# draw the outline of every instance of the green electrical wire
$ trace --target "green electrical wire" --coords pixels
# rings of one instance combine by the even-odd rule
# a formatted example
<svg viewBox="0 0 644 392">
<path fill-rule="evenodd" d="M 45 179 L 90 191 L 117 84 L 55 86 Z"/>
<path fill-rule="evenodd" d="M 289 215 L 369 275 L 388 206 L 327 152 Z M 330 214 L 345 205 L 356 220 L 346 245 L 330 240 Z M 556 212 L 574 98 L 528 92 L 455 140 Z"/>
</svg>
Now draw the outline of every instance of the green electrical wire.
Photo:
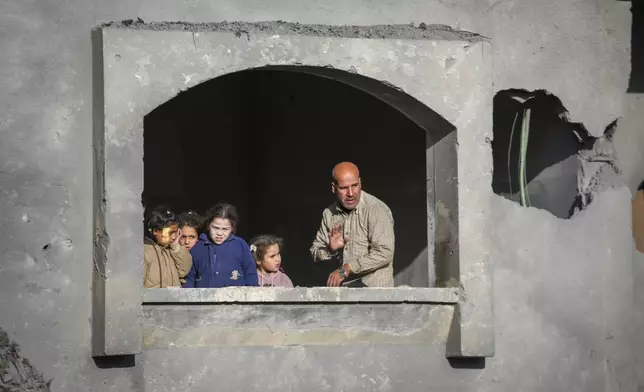
<svg viewBox="0 0 644 392">
<path fill-rule="evenodd" d="M 507 159 L 507 168 L 509 187 L 510 195 L 513 195 L 512 183 L 511 168 L 511 154 L 513 138 L 517 120 L 519 112 L 518 111 L 515 115 L 512 126 L 511 130 L 510 139 L 508 144 Z"/>
<path fill-rule="evenodd" d="M 528 109 L 527 116 L 527 123 L 525 149 L 525 162 L 524 169 L 525 171 L 524 178 L 526 182 L 525 184 L 525 188 L 527 204 L 530 208 L 531 207 L 531 203 L 530 196 L 528 189 L 527 178 L 527 161 L 528 143 L 528 139 L 530 131 L 531 117 L 531 113 L 530 109 Z"/>
<path fill-rule="evenodd" d="M 524 111 L 522 122 L 520 146 L 520 161 L 519 163 L 520 187 L 521 206 L 530 206 L 529 196 L 527 191 L 526 170 L 527 151 L 529 135 L 530 114 L 531 110 L 529 108 Z"/>
</svg>

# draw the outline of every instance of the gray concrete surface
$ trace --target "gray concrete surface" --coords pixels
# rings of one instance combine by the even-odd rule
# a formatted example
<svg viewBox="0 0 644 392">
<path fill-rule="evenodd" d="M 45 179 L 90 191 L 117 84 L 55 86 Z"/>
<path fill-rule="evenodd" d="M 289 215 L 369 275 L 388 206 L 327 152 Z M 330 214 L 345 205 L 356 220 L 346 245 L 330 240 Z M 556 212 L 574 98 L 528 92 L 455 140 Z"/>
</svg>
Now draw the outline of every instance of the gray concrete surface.
<svg viewBox="0 0 644 392">
<path fill-rule="evenodd" d="M 642 148 L 644 144 L 644 130 L 640 113 L 644 105 L 644 94 L 628 94 L 625 99 L 624 115 L 620 122 L 618 129 L 615 135 L 615 148 L 619 167 L 622 171 L 622 177 L 634 196 L 637 188 L 644 179 L 644 156 Z M 638 251 L 633 247 L 632 254 L 633 260 L 632 264 L 635 296 L 634 301 L 634 324 L 637 331 L 641 331 L 644 326 L 644 280 L 644 254 Z M 635 367 L 637 384 L 641 388 L 637 391 L 644 391 L 644 334 L 635 333 L 633 345 L 636 355 L 636 362 Z"/>
<path fill-rule="evenodd" d="M 408 24 L 384 25 L 371 25 L 367 26 L 353 25 L 333 26 L 317 24 L 303 24 L 284 21 L 260 22 L 246 22 L 242 21 L 230 22 L 195 23 L 166 21 L 152 21 L 147 23 L 141 19 L 110 22 L 106 23 L 100 27 L 121 28 L 138 30 L 167 31 L 213 32 L 234 33 L 237 37 L 244 36 L 248 38 L 252 35 L 277 35 L 321 37 L 372 39 L 437 40 L 479 42 L 487 40 L 478 34 L 453 28 L 445 25 L 421 24 L 417 26 Z"/>
<path fill-rule="evenodd" d="M 644 254 L 637 251 L 633 246 L 633 266 L 634 292 L 634 325 L 636 331 L 640 331 L 644 323 L 644 313 L 640 309 L 644 308 Z M 638 392 L 644 389 L 644 335 L 638 333 L 634 334 L 633 348 L 635 352 L 635 372 L 636 382 L 638 386 Z"/>
<path fill-rule="evenodd" d="M 458 288 L 420 288 L 408 287 L 386 288 L 369 288 L 361 290 L 346 290 L 338 288 L 322 287 L 298 287 L 294 288 L 268 287 L 255 288 L 247 287 L 229 287 L 220 289 L 200 289 L 188 290 L 176 288 L 142 290 L 143 304 L 166 303 L 191 303 L 195 304 L 202 303 L 300 303 L 304 302 L 333 303 L 386 303 L 390 304 L 401 303 L 458 303 L 460 294 Z"/>
<path fill-rule="evenodd" d="M 129 265 L 141 265 L 135 256 L 142 254 L 142 244 L 135 234 L 142 231 L 140 197 L 143 185 L 140 174 L 143 170 L 143 133 L 154 129 L 144 129 L 144 116 L 157 106 L 171 99 L 179 92 L 219 76 L 269 65 L 298 66 L 298 74 L 316 66 L 333 68 L 335 72 L 318 70 L 313 74 L 351 85 L 387 102 L 410 118 L 419 102 L 431 109 L 421 115 L 431 120 L 413 120 L 426 125 L 426 143 L 422 143 L 435 157 L 426 161 L 426 180 L 433 189 L 433 204 L 426 223 L 428 234 L 435 221 L 435 263 L 449 265 L 450 276 L 440 276 L 448 286 L 460 287 L 462 300 L 458 308 L 457 328 L 448 353 L 454 356 L 491 356 L 494 352 L 494 336 L 489 234 L 493 224 L 489 219 L 491 164 L 489 140 L 492 128 L 489 106 L 492 99 L 492 68 L 489 43 L 485 41 L 434 39 L 429 40 L 388 38 L 379 40 L 309 35 L 281 35 L 259 29 L 247 31 L 245 38 L 228 31 L 187 31 L 172 25 L 170 29 L 138 29 L 130 25 L 101 27 L 101 40 L 97 42 L 103 49 L 104 121 L 96 132 L 104 148 L 98 151 L 97 160 L 105 162 L 105 190 L 94 195 L 100 205 L 94 211 L 105 224 L 96 227 L 96 232 L 104 232 L 110 240 L 106 247 L 97 240 L 98 251 L 107 255 L 101 260 L 112 273 L 105 278 L 105 301 L 99 300 L 94 305 L 105 308 L 105 317 L 92 321 L 108 332 L 94 352 L 135 354 L 137 347 L 129 344 L 137 334 L 140 300 L 138 295 L 121 296 L 139 290 L 143 271 Z M 271 174 L 288 172 L 291 162 L 280 168 L 281 160 L 261 162 Z M 278 211 L 297 207 L 297 203 L 266 203 L 264 209 Z M 365 77 L 395 86 L 405 92 L 384 89 L 381 82 L 373 92 Z M 262 212 L 266 221 L 279 221 L 284 216 Z M 292 116 L 277 107 L 273 110 L 298 123 L 299 113 Z M 288 145 L 289 139 L 268 140 L 267 147 L 277 144 Z M 273 154 L 287 156 L 289 151 L 276 149 Z M 170 161 L 162 161 L 155 166 L 176 166 Z M 212 145 L 228 145 L 226 141 L 214 139 Z M 316 221 L 326 202 L 317 207 L 318 215 L 311 220 Z M 268 189 L 277 194 L 284 191 L 278 187 Z M 301 229 L 297 216 L 291 224 Z M 324 139 L 318 142 L 323 150 L 326 143 Z M 130 283 L 126 291 L 121 282 Z M 294 152 L 290 158 L 300 161 Z M 328 181 L 326 174 L 319 181 Z M 236 183 L 245 183 L 242 176 Z M 298 141 L 305 146 L 306 138 Z"/>
<path fill-rule="evenodd" d="M 498 231 L 491 234 L 497 246 L 494 252 L 497 353 L 482 369 L 452 368 L 439 347 L 365 344 L 345 347 L 223 348 L 184 348 L 169 354 L 167 349 L 146 350 L 133 368 L 99 369 L 90 358 L 90 335 L 92 259 L 91 84 L 90 29 L 100 23 L 139 16 L 146 20 L 185 20 L 195 22 L 230 20 L 281 20 L 323 24 L 443 24 L 482 34 L 494 41 L 495 88 L 545 88 L 560 97 L 574 120 L 584 122 L 596 137 L 622 110 L 622 100 L 628 78 L 629 2 L 593 1 L 426 1 L 358 3 L 342 1 L 320 2 L 282 1 L 277 4 L 229 0 L 216 2 L 135 1 L 42 3 L 10 0 L 0 4 L 0 135 L 0 206 L 5 237 L 0 243 L 0 324 L 21 347 L 23 353 L 52 383 L 53 391 L 152 391 L 192 384 L 192 390 L 205 390 L 215 384 L 231 389 L 238 386 L 250 390 L 260 382 L 264 390 L 426 390 L 431 387 L 459 391 L 635 391 L 629 330 L 631 313 L 629 193 L 624 189 L 600 193 L 590 207 L 568 222 L 559 221 L 546 212 L 522 208 L 496 197 L 491 210 L 498 221 Z M 635 166 L 641 148 L 617 156 L 624 164 Z M 625 113 L 630 124 L 641 124 L 641 109 Z M 639 131 L 634 125 L 617 131 L 633 135 Z M 244 378 L 239 377 L 241 365 L 246 370 Z"/>
<path fill-rule="evenodd" d="M 628 94 L 624 100 L 624 113 L 623 117 L 619 122 L 614 141 L 617 158 L 617 163 L 622 172 L 622 175 L 626 184 L 633 194 L 644 179 L 644 156 L 641 147 L 644 143 L 644 127 L 641 122 L 639 115 L 644 105 L 644 94 Z"/>
<path fill-rule="evenodd" d="M 159 348 L 210 347 L 214 349 L 227 346 L 248 347 L 264 347 L 269 350 L 282 347 L 305 346 L 339 346 L 399 344 L 432 346 L 440 352 L 448 338 L 454 307 L 449 305 L 411 304 L 370 304 L 352 305 L 348 304 L 328 305 L 299 303 L 287 306 L 272 304 L 251 305 L 245 304 L 207 306 L 176 304 L 171 305 L 149 304 L 144 307 L 144 345 L 146 349 Z"/>
</svg>

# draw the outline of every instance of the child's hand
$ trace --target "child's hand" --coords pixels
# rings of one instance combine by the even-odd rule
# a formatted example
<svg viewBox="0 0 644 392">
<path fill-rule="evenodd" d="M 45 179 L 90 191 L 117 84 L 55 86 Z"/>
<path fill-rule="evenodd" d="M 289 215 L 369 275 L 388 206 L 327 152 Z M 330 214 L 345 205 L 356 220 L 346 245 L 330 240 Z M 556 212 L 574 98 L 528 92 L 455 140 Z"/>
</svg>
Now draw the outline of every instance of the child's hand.
<svg viewBox="0 0 644 392">
<path fill-rule="evenodd" d="M 173 242 L 172 243 L 173 248 L 176 245 L 180 245 L 180 242 L 179 242 L 182 235 L 182 233 L 181 229 L 178 229 L 177 234 Z"/>
</svg>

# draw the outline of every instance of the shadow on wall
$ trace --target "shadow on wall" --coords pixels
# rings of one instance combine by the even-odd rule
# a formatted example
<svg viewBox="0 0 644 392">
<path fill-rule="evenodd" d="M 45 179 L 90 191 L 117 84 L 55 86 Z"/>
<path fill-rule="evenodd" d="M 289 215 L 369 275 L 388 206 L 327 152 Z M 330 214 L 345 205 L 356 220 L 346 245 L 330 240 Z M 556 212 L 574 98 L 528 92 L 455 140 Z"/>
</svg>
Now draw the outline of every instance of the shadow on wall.
<svg viewBox="0 0 644 392">
<path fill-rule="evenodd" d="M 146 207 L 165 202 L 178 212 L 189 209 L 202 213 L 217 202 L 226 201 L 237 206 L 240 216 L 238 235 L 247 239 L 260 233 L 272 233 L 284 237 L 283 266 L 296 285 L 305 286 L 323 285 L 334 265 L 314 265 L 308 251 L 319 226 L 323 209 L 333 201 L 331 190 L 331 170 L 338 161 L 351 160 L 360 168 L 365 190 L 386 202 L 392 210 L 396 223 L 396 244 L 395 267 L 397 273 L 408 268 L 427 246 L 425 131 L 394 108 L 364 92 L 333 80 L 302 73 L 258 69 L 230 74 L 199 84 L 155 109 L 144 118 L 144 183 L 143 202 Z M 428 286 L 427 260 L 422 260 L 412 282 L 403 282 L 415 286 Z"/>
<path fill-rule="evenodd" d="M 28 359 L 21 356 L 19 345 L 10 339 L 7 333 L 0 327 L 0 391 L 17 391 L 46 392 L 50 391 L 50 387 L 52 380 L 45 380 L 42 374 L 35 369 Z"/>
<path fill-rule="evenodd" d="M 492 143 L 494 168 L 493 175 L 493 189 L 495 193 L 522 204 L 546 210 L 563 219 L 571 217 L 578 192 L 578 151 L 591 147 L 594 139 L 581 124 L 568 122 L 567 111 L 557 97 L 543 90 L 529 91 L 512 89 L 498 92 L 494 97 L 493 124 L 494 139 Z"/>
<path fill-rule="evenodd" d="M 100 369 L 123 368 L 133 368 L 136 364 L 136 360 L 135 355 L 112 355 L 114 356 L 93 357 L 96 366 Z"/>
<path fill-rule="evenodd" d="M 462 358 L 453 357 L 451 358 L 446 358 L 450 366 L 455 369 L 485 369 L 486 365 L 486 360 L 484 357 L 480 357 Z"/>
<path fill-rule="evenodd" d="M 644 93 L 644 3 L 640 0 L 633 0 L 631 4 L 632 19 L 631 42 L 631 72 L 628 90 L 629 93 Z"/>
</svg>

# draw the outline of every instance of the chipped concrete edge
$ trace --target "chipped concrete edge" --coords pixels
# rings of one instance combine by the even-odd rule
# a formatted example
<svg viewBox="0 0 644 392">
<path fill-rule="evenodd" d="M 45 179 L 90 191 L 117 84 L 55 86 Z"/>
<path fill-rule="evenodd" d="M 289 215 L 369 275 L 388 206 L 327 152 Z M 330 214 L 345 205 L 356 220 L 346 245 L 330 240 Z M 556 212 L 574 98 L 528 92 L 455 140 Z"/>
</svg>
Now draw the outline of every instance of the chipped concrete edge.
<svg viewBox="0 0 644 392">
<path fill-rule="evenodd" d="M 142 279 L 132 272 L 128 265 L 125 270 L 123 264 L 118 264 L 114 254 L 115 243 L 110 239 L 107 221 L 111 212 L 109 190 L 106 185 L 106 181 L 109 177 L 108 162 L 108 151 L 110 147 L 106 145 L 105 74 L 103 31 L 94 29 L 91 33 L 92 47 L 92 86 L 94 90 L 92 100 L 93 129 L 92 133 L 93 161 L 93 262 L 94 266 L 92 280 L 92 357 L 137 354 L 141 353 L 142 335 L 141 304 L 140 295 Z"/>
<path fill-rule="evenodd" d="M 206 288 L 196 289 L 171 288 L 143 290 L 143 305 L 181 303 L 204 304 L 221 303 L 372 303 L 423 303 L 454 304 L 459 302 L 459 293 L 457 288 L 414 288 L 410 287 L 386 288 L 346 288 L 312 287 L 284 288 L 276 287 L 228 287 L 215 289 Z"/>
<path fill-rule="evenodd" d="M 93 207 L 92 211 L 93 237 L 92 257 L 94 266 L 92 280 L 92 356 L 105 356 L 105 321 L 106 317 L 105 310 L 105 267 L 107 248 L 108 243 L 104 223 L 105 219 L 104 196 L 105 163 L 104 152 L 104 91 L 103 68 L 103 47 L 102 32 L 94 29 L 91 33 L 92 51 L 92 86 L 93 90 L 92 103 L 92 113 L 93 183 Z"/>
<path fill-rule="evenodd" d="M 195 23 L 180 21 L 171 21 L 145 22 L 138 17 L 135 21 L 131 19 L 104 23 L 96 28 L 116 28 L 161 31 L 218 32 L 232 32 L 238 37 L 250 38 L 253 34 L 280 35 L 292 35 L 326 37 L 372 39 L 406 39 L 429 40 L 459 40 L 470 42 L 488 41 L 489 39 L 479 34 L 462 30 L 458 30 L 446 25 L 437 25 L 421 23 L 417 26 L 413 24 L 381 25 L 336 25 L 304 24 L 282 21 L 270 21 L 248 22 L 235 21 L 231 22 Z"/>
</svg>

